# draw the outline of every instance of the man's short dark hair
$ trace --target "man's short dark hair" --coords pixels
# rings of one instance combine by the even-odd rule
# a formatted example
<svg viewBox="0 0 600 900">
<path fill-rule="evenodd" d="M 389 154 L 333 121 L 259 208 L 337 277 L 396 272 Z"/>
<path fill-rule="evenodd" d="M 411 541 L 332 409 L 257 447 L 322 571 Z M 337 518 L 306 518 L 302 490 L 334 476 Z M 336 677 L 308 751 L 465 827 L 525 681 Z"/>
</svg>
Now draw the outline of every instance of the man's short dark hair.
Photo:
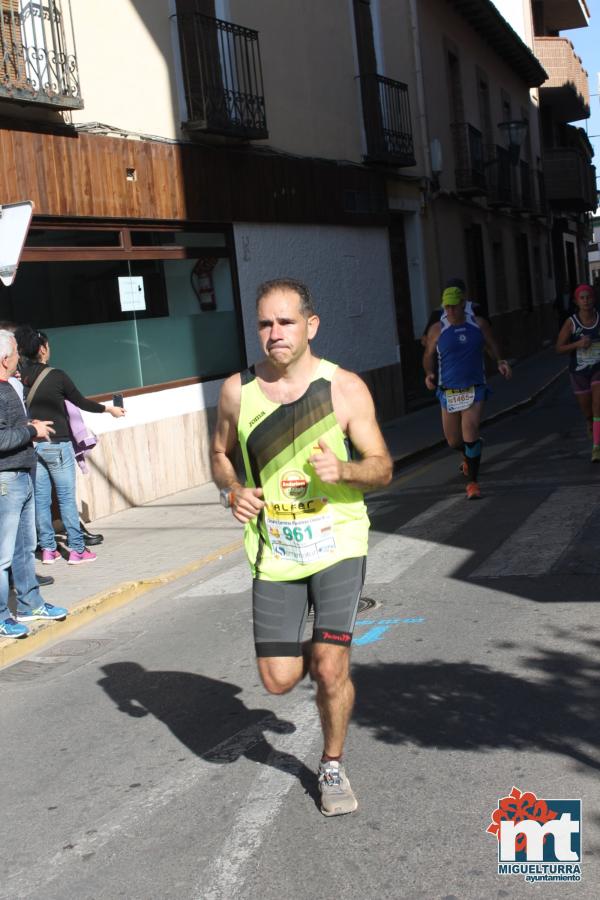
<svg viewBox="0 0 600 900">
<path fill-rule="evenodd" d="M 317 315 L 312 295 L 307 285 L 297 279 L 289 278 L 278 278 L 263 282 L 257 289 L 256 304 L 257 308 L 261 300 L 266 296 L 276 290 L 286 290 L 294 292 L 298 294 L 300 301 L 300 308 L 303 315 L 307 318 L 313 315 Z"/>
</svg>

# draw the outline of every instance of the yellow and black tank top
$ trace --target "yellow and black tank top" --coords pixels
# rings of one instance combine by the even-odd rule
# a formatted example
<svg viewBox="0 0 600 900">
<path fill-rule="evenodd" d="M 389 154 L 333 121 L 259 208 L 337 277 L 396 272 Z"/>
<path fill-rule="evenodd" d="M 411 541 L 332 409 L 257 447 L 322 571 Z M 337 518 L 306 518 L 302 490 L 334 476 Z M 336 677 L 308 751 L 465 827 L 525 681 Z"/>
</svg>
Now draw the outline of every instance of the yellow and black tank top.
<svg viewBox="0 0 600 900">
<path fill-rule="evenodd" d="M 260 516 L 245 525 L 245 547 L 254 577 L 271 581 L 288 581 L 306 577 L 343 559 L 364 556 L 367 552 L 369 521 L 362 492 L 345 484 L 324 484 L 308 462 L 310 455 L 321 452 L 317 442 L 322 439 L 340 459 L 350 459 L 350 445 L 337 420 L 333 409 L 331 383 L 337 366 L 321 359 L 308 389 L 298 400 L 288 404 L 274 403 L 262 392 L 252 367 L 241 374 L 241 404 L 238 425 L 238 436 L 245 467 L 247 487 L 262 487 L 265 506 Z"/>
</svg>

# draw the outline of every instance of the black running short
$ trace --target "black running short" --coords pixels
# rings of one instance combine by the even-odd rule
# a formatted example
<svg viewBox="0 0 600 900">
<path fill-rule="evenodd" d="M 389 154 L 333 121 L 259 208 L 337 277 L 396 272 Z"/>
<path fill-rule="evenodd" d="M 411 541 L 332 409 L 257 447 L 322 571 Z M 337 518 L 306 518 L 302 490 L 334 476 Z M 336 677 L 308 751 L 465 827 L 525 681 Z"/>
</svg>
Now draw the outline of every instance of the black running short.
<svg viewBox="0 0 600 900">
<path fill-rule="evenodd" d="M 359 600 L 365 577 L 366 556 L 344 560 L 303 579 L 282 582 L 253 579 L 253 613 L 256 653 L 258 657 L 288 656 L 293 657 L 301 656 L 301 645 L 309 610 L 314 608 L 313 642 L 350 646 Z"/>
</svg>

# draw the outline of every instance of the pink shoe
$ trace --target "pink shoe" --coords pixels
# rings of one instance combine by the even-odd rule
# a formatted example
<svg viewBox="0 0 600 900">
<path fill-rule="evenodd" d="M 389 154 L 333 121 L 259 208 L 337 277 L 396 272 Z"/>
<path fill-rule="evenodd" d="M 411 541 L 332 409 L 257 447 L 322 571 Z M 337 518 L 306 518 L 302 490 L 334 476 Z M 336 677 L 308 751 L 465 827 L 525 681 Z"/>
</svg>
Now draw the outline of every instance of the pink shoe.
<svg viewBox="0 0 600 900">
<path fill-rule="evenodd" d="M 84 551 L 80 553 L 75 551 L 70 551 L 68 560 L 68 564 L 73 565 L 77 565 L 83 563 L 92 562 L 96 560 L 97 558 L 96 554 L 84 548 Z"/>
<path fill-rule="evenodd" d="M 42 564 L 49 565 L 54 564 L 57 560 L 61 558 L 61 553 L 57 550 L 52 550 L 42 549 Z"/>
</svg>

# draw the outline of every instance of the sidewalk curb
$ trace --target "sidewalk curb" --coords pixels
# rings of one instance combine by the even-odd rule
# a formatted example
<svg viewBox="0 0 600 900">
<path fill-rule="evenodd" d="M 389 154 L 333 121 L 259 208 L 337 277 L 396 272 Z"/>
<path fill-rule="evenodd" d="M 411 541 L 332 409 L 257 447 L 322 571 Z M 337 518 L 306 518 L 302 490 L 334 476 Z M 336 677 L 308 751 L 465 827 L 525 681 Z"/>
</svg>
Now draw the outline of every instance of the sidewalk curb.
<svg viewBox="0 0 600 900">
<path fill-rule="evenodd" d="M 516 414 L 532 405 L 551 387 L 562 377 L 567 370 L 566 366 L 554 375 L 529 397 L 495 413 L 482 420 L 481 429 L 499 421 L 503 418 Z M 443 437 L 433 443 L 402 455 L 394 458 L 393 463 L 394 474 L 411 464 L 425 458 L 438 450 L 447 446 L 446 441 Z"/>
<path fill-rule="evenodd" d="M 150 578 L 126 582 L 80 601 L 77 605 L 70 610 L 67 619 L 62 622 L 52 622 L 44 623 L 37 620 L 31 627 L 29 636 L 24 639 L 8 639 L 0 644 L 0 667 L 3 667 L 42 648 L 51 641 L 66 636 L 96 618 L 99 614 L 117 609 L 128 604 L 149 591 L 166 585 L 199 570 L 210 563 L 243 547 L 243 540 L 239 540 L 224 546 L 199 559 L 167 572 Z"/>
</svg>

